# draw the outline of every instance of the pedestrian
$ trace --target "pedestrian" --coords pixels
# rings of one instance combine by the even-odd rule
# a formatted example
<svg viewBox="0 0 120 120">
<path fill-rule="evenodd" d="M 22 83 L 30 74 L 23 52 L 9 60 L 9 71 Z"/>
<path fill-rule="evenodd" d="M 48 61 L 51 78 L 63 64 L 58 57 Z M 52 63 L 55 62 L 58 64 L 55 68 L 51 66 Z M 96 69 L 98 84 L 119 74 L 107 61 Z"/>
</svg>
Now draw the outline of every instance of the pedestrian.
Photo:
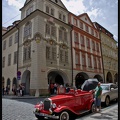
<svg viewBox="0 0 120 120">
<path fill-rule="evenodd" d="M 101 98 L 102 90 L 101 83 L 99 81 L 98 84 L 95 90 L 95 112 L 97 112 L 97 106 L 99 110 L 100 113 L 101 109 Z"/>
<path fill-rule="evenodd" d="M 25 87 L 22 83 L 21 85 L 22 89 L 22 96 L 24 96 Z"/>
<path fill-rule="evenodd" d="M 8 96 L 9 91 L 8 93 L 8 86 L 6 86 L 6 93 Z"/>
<path fill-rule="evenodd" d="M 4 95 L 5 89 L 3 85 L 2 93 L 4 97 Z"/>
<path fill-rule="evenodd" d="M 57 92 L 57 84 L 55 82 L 54 87 L 54 94 L 58 93 Z"/>
</svg>

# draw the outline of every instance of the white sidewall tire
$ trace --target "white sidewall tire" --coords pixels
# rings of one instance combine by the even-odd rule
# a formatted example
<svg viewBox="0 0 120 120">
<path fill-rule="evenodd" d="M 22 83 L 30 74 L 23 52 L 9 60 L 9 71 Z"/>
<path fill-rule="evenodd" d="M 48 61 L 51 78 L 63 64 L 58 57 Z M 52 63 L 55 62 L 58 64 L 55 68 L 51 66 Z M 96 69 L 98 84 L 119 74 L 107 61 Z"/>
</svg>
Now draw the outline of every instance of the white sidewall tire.
<svg viewBox="0 0 120 120">
<path fill-rule="evenodd" d="M 61 112 L 60 116 L 60 120 L 69 120 L 69 113 L 66 111 L 62 111 L 64 112 Z M 62 118 L 65 114 L 66 118 L 67 119 L 62 119 Z"/>
</svg>

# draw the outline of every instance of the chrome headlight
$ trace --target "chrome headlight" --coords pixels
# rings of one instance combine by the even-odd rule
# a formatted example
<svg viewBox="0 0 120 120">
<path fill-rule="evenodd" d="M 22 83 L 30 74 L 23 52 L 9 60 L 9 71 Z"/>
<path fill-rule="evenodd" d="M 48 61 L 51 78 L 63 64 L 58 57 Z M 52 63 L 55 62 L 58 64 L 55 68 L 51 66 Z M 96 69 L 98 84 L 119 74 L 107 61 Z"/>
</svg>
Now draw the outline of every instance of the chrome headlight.
<svg viewBox="0 0 120 120">
<path fill-rule="evenodd" d="M 52 105 L 52 108 L 56 108 L 56 104 L 54 102 Z"/>
</svg>

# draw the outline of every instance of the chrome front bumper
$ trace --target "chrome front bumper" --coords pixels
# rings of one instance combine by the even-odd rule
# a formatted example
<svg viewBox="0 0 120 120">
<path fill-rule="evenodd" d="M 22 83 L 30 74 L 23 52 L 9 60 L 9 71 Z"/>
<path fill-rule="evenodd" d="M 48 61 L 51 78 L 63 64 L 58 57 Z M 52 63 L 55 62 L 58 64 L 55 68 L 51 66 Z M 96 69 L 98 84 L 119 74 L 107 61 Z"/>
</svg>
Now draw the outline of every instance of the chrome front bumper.
<svg viewBox="0 0 120 120">
<path fill-rule="evenodd" d="M 45 117 L 55 119 L 59 119 L 59 116 L 51 115 L 43 113 L 39 113 L 34 111 L 32 112 L 36 115 Z"/>
</svg>

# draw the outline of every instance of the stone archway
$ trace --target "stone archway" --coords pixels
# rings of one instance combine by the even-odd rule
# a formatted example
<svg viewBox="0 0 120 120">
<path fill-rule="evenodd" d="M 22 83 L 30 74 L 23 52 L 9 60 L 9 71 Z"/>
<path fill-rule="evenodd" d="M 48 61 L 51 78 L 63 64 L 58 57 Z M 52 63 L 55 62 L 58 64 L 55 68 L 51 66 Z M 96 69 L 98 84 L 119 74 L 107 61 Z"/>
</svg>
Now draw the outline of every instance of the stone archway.
<svg viewBox="0 0 120 120">
<path fill-rule="evenodd" d="M 109 71 L 106 76 L 106 82 L 109 83 L 113 82 L 112 75 Z"/>
<path fill-rule="evenodd" d="M 77 89 L 81 89 L 81 87 L 85 80 L 89 79 L 89 77 L 86 73 L 82 72 L 80 73 L 78 73 L 75 78 L 75 85 Z"/>
<path fill-rule="evenodd" d="M 17 80 L 14 76 L 13 81 L 13 86 L 14 84 L 17 88 Z"/>
<path fill-rule="evenodd" d="M 7 89 L 10 90 L 10 82 L 11 82 L 9 78 L 7 80 L 7 86 L 5 86 L 9 88 Z"/>
<path fill-rule="evenodd" d="M 103 78 L 99 75 L 98 74 L 94 76 L 95 79 L 96 77 L 98 81 L 102 83 L 103 83 Z"/>
<path fill-rule="evenodd" d="M 21 84 L 25 87 L 24 92 L 24 94 L 29 94 L 30 92 L 30 71 L 29 70 L 25 70 L 23 73 L 21 81 Z"/>
<path fill-rule="evenodd" d="M 48 74 L 48 84 L 51 83 L 56 83 L 60 85 L 65 85 L 66 83 L 70 83 L 69 82 L 68 78 L 65 73 L 61 71 L 57 71 L 53 70 L 54 71 L 50 71 Z"/>
</svg>

